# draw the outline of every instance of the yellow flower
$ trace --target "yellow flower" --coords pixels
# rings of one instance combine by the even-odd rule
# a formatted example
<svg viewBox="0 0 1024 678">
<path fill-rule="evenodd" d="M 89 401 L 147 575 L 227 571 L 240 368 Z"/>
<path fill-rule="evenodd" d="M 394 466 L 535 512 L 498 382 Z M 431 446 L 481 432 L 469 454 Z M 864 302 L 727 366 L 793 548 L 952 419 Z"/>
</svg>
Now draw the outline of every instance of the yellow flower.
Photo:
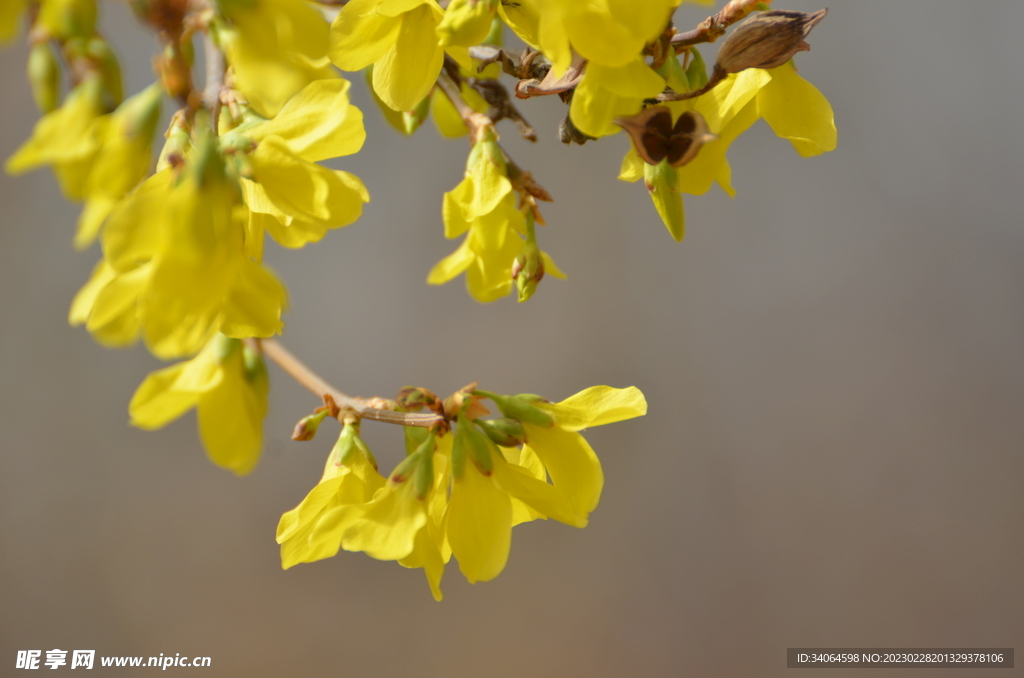
<svg viewBox="0 0 1024 678">
<path fill-rule="evenodd" d="M 151 352 L 162 359 L 194 354 L 218 332 L 237 338 L 272 336 L 282 328 L 280 316 L 287 300 L 284 288 L 272 274 L 243 251 L 243 237 L 247 216 L 236 187 L 230 183 L 219 155 L 206 141 L 199 145 L 176 186 L 172 168 L 154 174 L 115 208 L 101 236 L 107 267 L 101 267 L 75 300 L 72 311 L 72 322 L 87 322 L 87 327 L 104 329 L 112 323 L 114 331 L 104 333 L 111 343 L 128 343 L 135 338 L 132 330 L 141 331 Z M 133 315 L 138 325 L 123 320 L 126 315 Z"/>
<path fill-rule="evenodd" d="M 127 100 L 97 128 L 99 150 L 90 168 L 85 186 L 85 205 L 79 221 L 74 244 L 80 249 L 91 245 L 102 224 L 116 204 L 145 177 L 151 164 L 151 143 L 160 113 L 161 88 L 154 84 Z"/>
<path fill-rule="evenodd" d="M 6 161 L 6 172 L 13 174 L 20 174 L 44 165 L 51 165 L 65 195 L 69 200 L 80 200 L 84 197 L 88 175 L 100 146 L 99 134 L 107 118 L 100 118 L 105 112 L 103 83 L 99 75 L 89 75 L 69 93 L 61 107 L 41 117 L 35 126 L 31 137 Z"/>
<path fill-rule="evenodd" d="M 368 502 L 385 483 L 369 456 L 356 443 L 359 431 L 347 423 L 337 444 L 326 462 L 321 480 L 296 508 L 283 514 L 277 529 L 277 541 L 281 546 L 282 568 L 287 569 L 299 563 L 310 562 L 334 556 L 340 548 L 341 535 L 322 530 L 314 536 L 314 532 L 322 517 L 348 505 L 362 505 Z"/>
<path fill-rule="evenodd" d="M 267 411 L 268 381 L 263 361 L 255 351 L 243 346 L 241 341 L 218 335 L 195 358 L 152 373 L 144 380 L 135 393 L 129 406 L 133 425 L 149 430 L 157 429 L 176 419 L 192 408 L 196 407 L 199 432 L 208 456 L 217 465 L 244 476 L 257 465 L 262 444 L 262 423 Z"/>
<path fill-rule="evenodd" d="M 328 44 L 328 26 L 320 13 L 311 5 L 301 0 L 224 0 L 217 4 L 225 20 L 215 24 L 217 37 L 234 71 L 234 83 L 256 110 L 265 117 L 274 116 L 289 99 L 312 81 L 335 77 L 326 57 Z"/>
<path fill-rule="evenodd" d="M 465 178 L 456 188 L 445 194 L 442 208 L 446 237 L 451 239 L 467 234 L 461 246 L 432 269 L 428 277 L 428 284 L 442 284 L 465 272 L 468 291 L 479 301 L 488 302 L 509 294 L 513 284 L 512 269 L 516 257 L 525 245 L 522 235 L 527 235 L 526 217 L 515 207 L 515 193 L 507 175 L 507 168 L 502 151 L 496 142 L 493 132 L 488 131 L 485 137 L 475 144 L 469 156 Z M 566 277 L 546 253 L 541 253 L 546 272 L 556 277 Z"/>
<path fill-rule="evenodd" d="M 620 389 L 604 386 L 595 386 L 578 393 L 559 403 L 535 403 L 536 407 L 550 414 L 554 419 L 554 425 L 549 427 L 523 422 L 527 441 L 523 449 L 533 452 L 551 479 L 553 485 L 568 501 L 573 510 L 584 516 L 596 508 L 603 486 L 603 474 L 599 460 L 591 447 L 579 432 L 584 429 L 646 415 L 647 404 L 642 393 L 635 387 Z"/>
<path fill-rule="evenodd" d="M 356 175 L 315 164 L 320 160 L 357 153 L 366 138 L 360 110 L 349 103 L 348 92 L 351 83 L 342 79 L 313 81 L 289 100 L 273 119 L 231 131 L 224 137 L 241 136 L 255 143 L 256 147 L 247 157 L 252 173 L 252 179 L 241 178 L 240 182 L 246 204 L 249 209 L 249 240 L 261 241 L 264 229 L 280 244 L 287 247 L 299 247 L 322 238 L 328 229 L 349 225 L 360 216 L 363 202 L 369 202 L 369 194 Z"/>
<path fill-rule="evenodd" d="M 396 111 L 412 111 L 429 93 L 439 74 L 446 51 L 461 64 L 471 68 L 467 48 L 457 46 L 441 47 L 436 30 L 444 14 L 435 0 L 353 0 L 344 6 L 332 24 L 330 58 L 341 70 L 358 71 L 372 64 L 374 68 L 373 89 L 384 104 Z"/>
<path fill-rule="evenodd" d="M 749 69 L 730 75 L 712 90 L 696 99 L 668 104 L 676 116 L 686 110 L 694 110 L 701 113 L 717 139 L 704 144 L 695 159 L 677 169 L 677 189 L 681 192 L 697 195 L 707 192 L 715 182 L 730 196 L 736 195 L 731 183 L 731 168 L 726 158 L 726 152 L 733 141 L 763 116 L 778 136 L 789 139 L 801 156 L 808 157 L 835 149 L 837 137 L 831 106 L 816 88 L 798 75 L 791 61 L 771 70 Z M 645 176 L 645 164 L 632 146 L 623 161 L 619 178 L 626 181 L 636 181 Z"/>
</svg>

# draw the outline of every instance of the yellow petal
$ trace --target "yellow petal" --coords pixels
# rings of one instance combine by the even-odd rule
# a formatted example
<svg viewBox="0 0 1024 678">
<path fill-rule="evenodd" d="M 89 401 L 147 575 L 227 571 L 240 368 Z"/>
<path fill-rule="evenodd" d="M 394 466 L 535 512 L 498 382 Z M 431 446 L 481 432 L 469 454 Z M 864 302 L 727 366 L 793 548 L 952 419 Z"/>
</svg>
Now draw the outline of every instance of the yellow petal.
<svg viewBox="0 0 1024 678">
<path fill-rule="evenodd" d="M 208 456 L 213 463 L 242 476 L 248 473 L 258 464 L 262 443 L 262 428 L 267 409 L 267 395 L 268 385 L 265 374 L 250 377 L 246 373 L 241 350 L 234 350 L 221 367 L 224 376 L 217 387 L 200 394 L 197 405 L 197 418 L 200 435 Z"/>
<path fill-rule="evenodd" d="M 401 23 L 395 44 L 376 63 L 374 69 L 374 87 L 383 102 L 393 109 L 400 111 L 410 111 L 426 96 L 435 83 L 443 62 L 444 51 L 439 44 L 435 30 L 437 21 L 431 8 L 424 3 L 416 8 L 401 15 Z"/>
<path fill-rule="evenodd" d="M 362 147 L 365 137 L 361 111 L 349 103 L 348 91 L 351 84 L 346 80 L 339 78 L 313 81 L 291 98 L 273 119 L 254 126 L 245 134 L 257 142 L 271 135 L 284 139 L 291 151 L 303 159 L 313 162 L 330 158 L 354 154 Z"/>
<path fill-rule="evenodd" d="M 198 402 L 199 394 L 175 389 L 174 385 L 185 366 L 184 362 L 150 373 L 135 392 L 129 405 L 129 410 L 132 425 L 148 430 L 158 429 L 181 416 Z"/>
<path fill-rule="evenodd" d="M 759 111 L 778 136 L 789 139 L 799 154 L 805 158 L 836 149 L 837 136 L 833 111 L 828 101 L 817 88 L 797 74 L 794 64 L 790 61 L 770 71 L 771 82 L 758 92 L 757 100 Z"/>
<path fill-rule="evenodd" d="M 259 337 L 266 338 L 278 333 L 284 327 L 280 317 L 287 303 L 286 291 L 282 283 L 265 267 L 244 257 L 239 264 L 236 275 L 226 299 L 223 311 L 223 318 L 220 331 L 227 336 L 239 338 Z"/>
<path fill-rule="evenodd" d="M 293 153 L 282 139 L 272 136 L 264 139 L 250 156 L 255 176 L 272 202 L 283 212 L 291 216 L 305 221 L 318 222 L 328 226 L 338 227 L 350 224 L 360 217 L 364 198 L 368 198 L 362 185 L 355 177 L 308 162 Z"/>
<path fill-rule="evenodd" d="M 575 511 L 564 495 L 552 485 L 536 478 L 523 468 L 510 464 L 503 459 L 495 459 L 493 478 L 497 487 L 531 508 L 541 517 L 549 517 L 569 525 L 582 528 L 588 524 L 586 516 Z"/>
<path fill-rule="evenodd" d="M 381 489 L 370 503 L 366 504 L 345 531 L 342 543 L 343 548 L 348 551 L 362 551 L 374 558 L 382 560 L 396 560 L 408 556 L 413 550 L 416 534 L 427 520 L 424 502 L 416 498 L 410 481 L 397 486 L 388 485 Z"/>
<path fill-rule="evenodd" d="M 376 12 L 379 0 L 351 0 L 340 11 L 331 26 L 331 45 L 329 54 L 332 62 L 342 70 L 356 71 L 379 61 L 394 45 L 398 37 L 400 21 L 394 17 L 382 15 Z"/>
<path fill-rule="evenodd" d="M 491 477 L 484 476 L 472 465 L 468 465 L 462 479 L 454 482 L 448 508 L 447 523 L 447 535 L 454 555 L 459 562 L 460 570 L 470 583 L 492 580 L 503 570 L 507 561 L 511 543 L 511 528 L 512 510 L 509 496 L 498 488 Z"/>
<path fill-rule="evenodd" d="M 544 404 L 538 405 L 555 416 L 557 427 L 575 432 L 590 427 L 598 426 L 646 415 L 647 411 L 647 403 L 643 394 L 638 388 L 632 386 L 622 389 L 605 386 L 595 386 L 586 389 L 556 404 Z"/>
<path fill-rule="evenodd" d="M 585 516 L 597 507 L 603 486 L 603 473 L 599 460 L 588 443 L 580 434 L 556 427 L 546 429 L 524 423 L 527 434 L 528 445 L 539 457 L 550 475 L 555 488 L 564 495 L 575 512 Z"/>
</svg>

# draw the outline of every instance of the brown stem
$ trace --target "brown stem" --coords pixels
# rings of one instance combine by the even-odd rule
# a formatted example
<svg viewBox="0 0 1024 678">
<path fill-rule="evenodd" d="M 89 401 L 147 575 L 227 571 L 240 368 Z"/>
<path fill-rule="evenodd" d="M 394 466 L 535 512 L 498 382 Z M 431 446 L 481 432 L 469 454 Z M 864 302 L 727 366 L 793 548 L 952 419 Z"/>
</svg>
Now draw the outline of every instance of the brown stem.
<svg viewBox="0 0 1024 678">
<path fill-rule="evenodd" d="M 352 409 L 358 413 L 361 417 L 387 423 L 428 428 L 444 421 L 442 416 L 432 413 L 406 413 L 374 407 L 370 403 L 381 402 L 379 398 L 367 399 L 348 396 L 325 381 L 297 358 L 275 339 L 252 340 L 264 356 L 268 357 L 303 386 L 318 396 L 323 397 L 328 394 L 339 407 Z"/>
<path fill-rule="evenodd" d="M 493 122 L 485 115 L 473 109 L 462 97 L 460 87 L 450 75 L 442 71 L 437 80 L 437 85 L 453 105 L 460 116 L 470 131 L 471 140 L 475 143 L 483 134 L 486 129 L 493 127 Z"/>
<path fill-rule="evenodd" d="M 206 69 L 206 82 L 202 97 L 203 106 L 208 109 L 212 117 L 212 127 L 215 134 L 219 126 L 218 122 L 220 110 L 220 95 L 224 85 L 224 78 L 226 66 L 225 58 L 222 52 L 218 49 L 208 31 L 203 37 L 203 44 Z"/>
</svg>

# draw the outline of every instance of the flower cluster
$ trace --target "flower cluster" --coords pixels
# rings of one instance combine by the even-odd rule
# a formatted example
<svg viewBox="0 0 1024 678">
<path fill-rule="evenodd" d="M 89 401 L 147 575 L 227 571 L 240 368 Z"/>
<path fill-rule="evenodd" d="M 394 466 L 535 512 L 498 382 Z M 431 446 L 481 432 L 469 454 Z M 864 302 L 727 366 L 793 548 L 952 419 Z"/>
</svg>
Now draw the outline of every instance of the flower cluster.
<svg viewBox="0 0 1024 678">
<path fill-rule="evenodd" d="M 159 39 L 154 84 L 124 99 L 119 62 L 98 29 L 96 0 L 0 0 L 0 43 L 28 24 L 28 79 L 42 118 L 5 165 L 14 174 L 49 165 L 67 198 L 84 203 L 74 241 L 82 249 L 99 240 L 103 256 L 73 301 L 68 319 L 108 346 L 126 346 L 140 339 L 157 358 L 180 361 L 146 376 L 128 406 L 134 426 L 157 429 L 195 408 L 201 439 L 212 462 L 241 476 L 258 464 L 268 392 L 267 356 L 325 401 L 325 406 L 299 423 L 293 438 L 308 441 L 328 415 L 344 424 L 318 485 L 279 522 L 277 535 L 284 567 L 332 556 L 342 549 L 424 570 L 437 600 L 445 564 L 454 556 L 470 583 L 496 578 L 507 562 L 513 525 L 548 518 L 582 528 L 599 501 L 604 479 L 600 463 L 580 430 L 646 414 L 646 402 L 638 388 L 593 387 L 557 404 L 532 395 L 504 396 L 467 387 L 442 402 L 425 389 L 407 388 L 396 401 L 350 398 L 329 386 L 271 338 L 282 330 L 287 297 L 284 285 L 262 261 L 266 237 L 287 248 L 300 248 L 359 218 L 370 194 L 358 177 L 320 163 L 359 152 L 365 139 L 362 114 L 349 100 L 349 83 L 334 69 L 361 70 L 387 122 L 404 134 L 412 134 L 431 116 L 444 137 L 470 137 L 465 175 L 442 199 L 444 234 L 462 244 L 430 270 L 428 283 L 442 284 L 464 273 L 470 296 L 487 303 L 516 291 L 520 302 L 530 298 L 545 275 L 565 277 L 537 241 L 538 203 L 552 198 L 500 145 L 497 123 L 509 119 L 529 142 L 538 139 L 499 77 L 513 75 L 516 99 L 556 94 L 568 108 L 557 133 L 563 142 L 580 144 L 626 130 L 632 142 L 618 176 L 626 181 L 644 179 L 657 211 L 676 241 L 686 232 L 681 193 L 704 194 L 714 182 L 733 195 L 727 149 L 761 117 L 805 157 L 836 148 L 836 132 L 828 100 L 797 73 L 792 61 L 824 14 L 770 9 L 765 0 L 731 0 L 691 31 L 676 30 L 676 7 L 712 0 L 449 0 L 349 0 L 331 11 L 302 0 L 132 0 L 131 7 Z M 406 457 L 385 478 L 359 432 L 367 417 L 404 425 Z M 176 106 L 155 164 L 153 139 L 166 102 Z M 732 25 L 709 71 L 696 45 L 723 37 Z M 195 86 L 196 39 L 203 44 L 206 85 Z M 506 27 L 528 45 L 521 51 L 501 47 Z M 502 416 L 488 419 L 484 401 L 491 401 Z"/>
<path fill-rule="evenodd" d="M 423 568 L 434 597 L 442 600 L 440 585 L 446 563 L 454 555 L 464 576 L 472 583 L 494 579 L 504 568 L 510 551 L 512 526 L 548 517 L 575 527 L 585 527 L 603 489 L 603 475 L 598 458 L 579 430 L 645 415 L 647 404 L 638 388 L 617 389 L 604 386 L 590 388 L 556 404 L 535 396 L 502 396 L 469 387 L 440 403 L 427 391 L 426 401 L 443 413 L 454 429 L 406 429 L 407 455 L 386 478 L 379 474 L 376 462 L 359 435 L 359 419 L 353 414 L 342 415 L 343 430 L 326 463 L 321 480 L 295 508 L 281 516 L 277 536 L 284 568 L 333 556 L 341 549 L 362 552 L 379 560 L 395 560 L 408 568 Z M 483 398 L 489 398 L 504 416 L 487 421 Z"/>
</svg>

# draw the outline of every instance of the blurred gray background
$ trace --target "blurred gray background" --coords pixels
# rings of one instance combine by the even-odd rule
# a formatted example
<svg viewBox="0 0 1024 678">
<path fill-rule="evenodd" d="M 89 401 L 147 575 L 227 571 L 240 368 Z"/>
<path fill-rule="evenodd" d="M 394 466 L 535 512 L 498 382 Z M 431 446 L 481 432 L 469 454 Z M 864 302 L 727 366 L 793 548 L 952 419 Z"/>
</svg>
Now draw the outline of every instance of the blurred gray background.
<svg viewBox="0 0 1024 678">
<path fill-rule="evenodd" d="M 280 514 L 297 504 L 318 478 L 336 426 L 310 444 L 289 441 L 290 429 L 317 401 L 275 368 L 263 461 L 250 477 L 239 479 L 205 461 L 192 414 L 156 434 L 127 427 L 127 400 L 147 372 L 161 366 L 142 349 L 108 351 L 65 322 L 68 304 L 100 255 L 70 247 L 78 207 L 64 202 L 49 171 L 0 180 L 0 664 L 9 675 L 18 649 L 95 649 L 99 655 L 209 655 L 211 676 L 780 676 L 790 646 L 1023 647 L 1024 317 L 1024 47 L 1024 4 L 1014 1 L 949 2 L 836 2 L 797 65 L 835 106 L 839 150 L 805 161 L 761 123 L 730 150 L 737 199 L 717 192 L 687 199 L 688 233 L 683 244 L 672 243 L 642 187 L 615 179 L 627 142 L 624 134 L 572 149 L 554 140 L 563 107 L 554 97 L 521 106 L 543 139 L 532 147 L 501 123 L 508 150 L 555 196 L 540 241 L 571 277 L 545 281 L 531 302 L 479 305 L 457 281 L 440 288 L 424 284 L 429 267 L 458 245 L 442 237 L 440 199 L 463 175 L 466 141 L 444 141 L 430 125 L 408 140 L 385 126 L 356 75 L 353 96 L 366 113 L 369 137 L 363 153 L 333 164 L 362 176 L 374 198 L 359 222 L 300 252 L 269 246 L 267 256 L 292 293 L 284 343 L 338 387 L 352 394 L 391 396 L 407 382 L 445 393 L 474 380 L 497 392 L 535 391 L 557 400 L 593 384 L 638 385 L 651 403 L 648 417 L 589 432 L 608 476 L 601 504 L 585 531 L 546 521 L 516 527 L 507 570 L 494 582 L 469 586 L 451 563 L 442 604 L 432 601 L 422 573 L 352 553 L 282 572 L 273 533 Z M 28 136 L 36 116 L 23 75 L 25 47 L 0 51 L 0 155 L 6 157 Z M 149 83 L 153 41 L 120 3 L 104 3 L 106 28 L 121 49 L 131 92 Z M 400 431 L 370 422 L 364 428 L 384 467 L 398 460 Z M 679 26 L 696 25 L 708 12 L 688 5 L 676 12 Z M 975 670 L 933 670 L 928 676 L 989 675 Z M 793 0 L 779 7 L 812 12 L 819 4 Z"/>
</svg>

